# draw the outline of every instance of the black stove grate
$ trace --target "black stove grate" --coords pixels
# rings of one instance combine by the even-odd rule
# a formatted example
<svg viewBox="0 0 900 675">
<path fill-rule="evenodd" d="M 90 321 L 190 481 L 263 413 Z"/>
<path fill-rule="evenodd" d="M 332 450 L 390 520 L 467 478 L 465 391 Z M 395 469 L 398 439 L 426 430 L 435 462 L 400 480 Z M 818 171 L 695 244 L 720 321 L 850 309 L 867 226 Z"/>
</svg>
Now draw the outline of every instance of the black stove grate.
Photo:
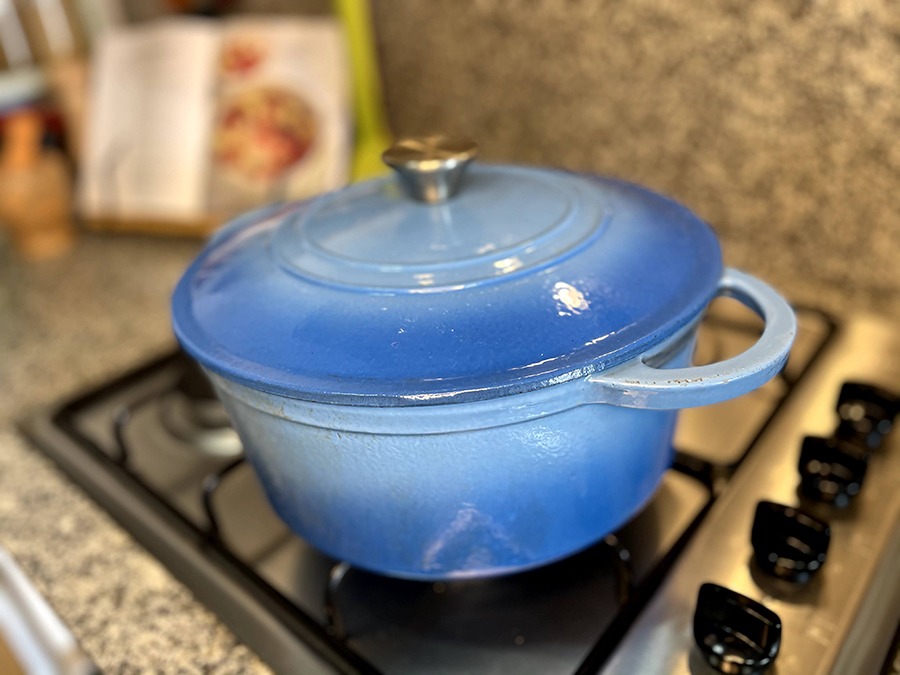
<svg viewBox="0 0 900 675">
<path fill-rule="evenodd" d="M 326 559 L 317 608 L 301 603 L 275 587 L 252 561 L 236 552 L 226 536 L 220 505 L 223 490 L 247 468 L 243 458 L 218 457 L 204 460 L 197 490 L 198 510 L 188 514 L 171 495 L 142 474 L 130 430 L 143 409 L 154 405 L 162 395 L 178 387 L 191 363 L 180 353 L 172 353 L 54 409 L 41 411 L 24 422 L 23 428 L 36 444 L 142 543 L 269 664 L 278 672 L 379 673 L 378 650 L 400 649 L 386 637 L 386 646 L 372 649 L 354 633 L 353 625 L 362 623 L 352 612 L 360 605 L 353 595 L 361 588 L 411 598 L 411 605 L 447 592 L 444 584 L 379 579 L 344 562 Z M 648 569 L 638 569 L 627 531 L 611 534 L 595 547 L 555 566 L 562 570 L 558 573 L 544 569 L 521 574 L 508 584 L 519 592 L 540 595 L 559 582 L 555 576 L 578 575 L 597 566 L 614 572 L 615 580 L 612 602 L 615 610 L 575 662 L 574 673 L 595 672 L 624 634 L 700 522 L 735 466 L 720 466 L 679 451 L 673 471 L 703 487 L 706 495 L 698 512 L 664 554 Z M 782 401 L 827 342 L 825 335 L 803 364 L 782 375 Z M 100 423 L 109 425 L 105 443 L 92 425 Z M 520 645 L 523 636 L 512 636 L 512 645 Z M 773 415 L 781 401 L 774 402 Z M 554 609 L 547 621 L 554 621 Z"/>
</svg>

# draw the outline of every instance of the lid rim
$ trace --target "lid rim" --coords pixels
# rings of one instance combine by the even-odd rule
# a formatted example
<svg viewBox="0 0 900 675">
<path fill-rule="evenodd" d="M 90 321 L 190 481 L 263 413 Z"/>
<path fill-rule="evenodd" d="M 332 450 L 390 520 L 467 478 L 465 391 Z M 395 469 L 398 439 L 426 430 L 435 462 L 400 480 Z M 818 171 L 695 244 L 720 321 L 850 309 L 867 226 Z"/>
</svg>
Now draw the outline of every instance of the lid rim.
<svg viewBox="0 0 900 675">
<path fill-rule="evenodd" d="M 687 313 L 654 333 L 626 345 L 612 355 L 605 353 L 608 358 L 602 358 L 562 371 L 555 369 L 530 374 L 505 384 L 462 387 L 446 389 L 420 390 L 402 394 L 387 393 L 385 380 L 354 380 L 357 384 L 361 382 L 378 383 L 380 391 L 339 391 L 321 386 L 325 380 L 314 378 L 320 386 L 303 385 L 300 378 L 293 384 L 286 384 L 282 373 L 280 385 L 277 378 L 260 374 L 248 375 L 252 371 L 248 365 L 260 371 L 260 364 L 239 365 L 241 361 L 222 348 L 216 348 L 217 354 L 199 348 L 181 331 L 177 322 L 172 325 L 175 335 L 184 350 L 204 367 L 229 381 L 263 393 L 295 400 L 355 407 L 424 407 L 482 401 L 517 395 L 564 384 L 602 372 L 609 371 L 644 353 L 650 352 L 690 324 L 699 320 L 716 293 L 713 292 L 693 313 Z"/>
<path fill-rule="evenodd" d="M 609 370 L 655 347 L 699 317 L 715 293 L 723 271 L 719 242 L 709 227 L 678 202 L 626 181 L 560 171 L 511 167 L 504 180 L 533 171 L 532 179 L 550 185 L 565 179 L 580 196 L 579 218 L 591 217 L 594 229 L 547 262 L 461 287 L 438 284 L 414 289 L 345 285 L 294 272 L 270 247 L 283 226 L 310 218 L 329 199 L 347 214 L 331 243 L 358 236 L 358 227 L 375 225 L 376 239 L 385 223 L 355 202 L 351 188 L 243 217 L 214 236 L 179 281 L 172 298 L 174 332 L 186 351 L 210 371 L 250 389 L 296 400 L 361 407 L 415 407 L 479 401 L 526 393 Z M 452 225 L 470 237 L 486 222 L 501 226 L 497 244 L 521 234 L 503 202 L 509 183 L 490 183 L 494 188 L 461 194 Z M 486 199 L 498 203 L 488 213 L 494 221 L 470 217 L 471 205 L 483 205 Z M 548 208 L 524 224 L 527 229 L 560 209 Z M 388 222 L 398 233 L 409 223 Z M 515 183 L 513 193 L 521 195 L 523 183 Z M 384 190 L 386 179 L 378 179 L 375 188 Z M 456 206 L 423 207 L 419 209 L 452 209 Z M 382 249 L 372 259 L 384 259 Z"/>
</svg>

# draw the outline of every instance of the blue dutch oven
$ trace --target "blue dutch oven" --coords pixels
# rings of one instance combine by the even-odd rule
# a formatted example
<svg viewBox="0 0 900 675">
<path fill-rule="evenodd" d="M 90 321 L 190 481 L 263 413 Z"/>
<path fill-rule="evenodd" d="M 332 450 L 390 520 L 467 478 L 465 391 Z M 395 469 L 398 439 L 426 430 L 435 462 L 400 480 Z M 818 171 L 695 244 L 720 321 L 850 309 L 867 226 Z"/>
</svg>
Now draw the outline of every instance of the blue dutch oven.
<svg viewBox="0 0 900 675">
<path fill-rule="evenodd" d="M 795 334 L 795 319 L 787 303 L 763 282 L 722 265 L 720 249 L 712 230 L 684 207 L 638 186 L 607 178 L 532 168 L 471 165 L 473 143 L 432 137 L 401 142 L 384 154 L 399 175 L 363 183 L 301 203 L 270 207 L 238 219 L 217 234 L 187 271 L 173 295 L 174 328 L 183 347 L 204 366 L 222 398 L 276 512 L 297 533 L 329 555 L 376 572 L 421 580 L 497 575 L 548 563 L 589 546 L 628 520 L 651 496 L 672 459 L 671 439 L 678 409 L 723 401 L 761 386 L 783 366 Z M 712 298 L 734 296 L 765 319 L 763 336 L 743 354 L 712 365 L 690 366 L 695 329 Z"/>
</svg>

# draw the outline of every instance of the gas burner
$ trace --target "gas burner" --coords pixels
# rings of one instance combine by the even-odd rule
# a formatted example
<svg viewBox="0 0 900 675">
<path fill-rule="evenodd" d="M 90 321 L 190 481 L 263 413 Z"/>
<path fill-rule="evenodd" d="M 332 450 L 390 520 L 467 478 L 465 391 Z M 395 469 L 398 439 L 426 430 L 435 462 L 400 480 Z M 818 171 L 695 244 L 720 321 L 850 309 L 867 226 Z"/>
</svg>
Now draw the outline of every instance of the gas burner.
<svg viewBox="0 0 900 675">
<path fill-rule="evenodd" d="M 171 435 L 202 454 L 220 457 L 239 457 L 243 452 L 243 446 L 237 434 L 229 423 L 227 415 L 220 401 L 212 400 L 192 399 L 183 392 L 176 390 L 163 395 L 160 399 L 158 411 L 161 424 Z"/>
<path fill-rule="evenodd" d="M 219 457 L 238 458 L 243 452 L 243 446 L 237 434 L 232 427 L 224 407 L 217 397 L 209 381 L 197 365 L 191 361 L 185 361 L 184 371 L 176 387 L 172 390 L 161 395 L 158 406 L 159 419 L 163 427 L 173 436 L 202 454 Z"/>
</svg>

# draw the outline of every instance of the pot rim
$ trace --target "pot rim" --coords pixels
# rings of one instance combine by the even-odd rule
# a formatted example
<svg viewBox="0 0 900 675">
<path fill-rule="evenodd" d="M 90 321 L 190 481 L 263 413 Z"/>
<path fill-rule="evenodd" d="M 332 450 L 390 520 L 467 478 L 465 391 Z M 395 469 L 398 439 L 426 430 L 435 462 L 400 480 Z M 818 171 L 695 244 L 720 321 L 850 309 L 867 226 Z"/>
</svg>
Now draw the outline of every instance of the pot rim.
<svg viewBox="0 0 900 675">
<path fill-rule="evenodd" d="M 727 267 L 715 294 L 734 298 L 759 315 L 765 322 L 763 332 L 756 342 L 744 352 L 723 361 L 701 366 L 679 366 L 690 361 L 698 326 L 702 318 L 700 312 L 686 325 L 652 348 L 628 361 L 606 371 L 582 371 L 562 381 L 550 383 L 537 389 L 477 400 L 418 406 L 371 406 L 312 401 L 274 393 L 210 372 L 213 382 L 219 390 L 262 412 L 312 426 L 329 429 L 393 435 L 398 434 L 444 433 L 502 426 L 553 415 L 583 405 L 596 404 L 653 410 L 675 410 L 720 402 L 749 392 L 771 379 L 786 363 L 797 329 L 796 319 L 789 305 L 772 288 L 751 276 Z"/>
<path fill-rule="evenodd" d="M 596 390 L 589 382 L 590 375 L 583 373 L 563 381 L 535 389 L 478 400 L 415 406 L 376 406 L 314 401 L 286 396 L 250 386 L 207 369 L 207 373 L 218 392 L 260 412 L 308 426 L 339 432 L 353 432 L 377 435 L 426 435 L 473 431 L 522 423 L 552 416 L 585 405 L 604 405 L 596 396 Z M 660 367 L 672 361 L 685 349 L 692 349 L 700 316 L 665 340 L 649 359 Z M 610 404 L 618 409 L 626 407 Z"/>
</svg>

